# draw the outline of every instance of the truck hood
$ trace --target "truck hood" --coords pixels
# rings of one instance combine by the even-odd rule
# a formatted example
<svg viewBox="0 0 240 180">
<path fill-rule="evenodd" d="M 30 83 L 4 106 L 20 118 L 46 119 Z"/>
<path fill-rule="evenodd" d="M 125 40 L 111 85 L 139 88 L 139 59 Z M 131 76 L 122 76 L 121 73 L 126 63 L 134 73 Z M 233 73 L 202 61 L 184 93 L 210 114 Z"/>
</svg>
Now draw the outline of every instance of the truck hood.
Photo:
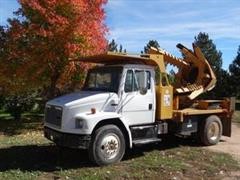
<svg viewBox="0 0 240 180">
<path fill-rule="evenodd" d="M 64 107 L 70 107 L 83 106 L 93 104 L 102 104 L 108 101 L 114 97 L 116 97 L 113 99 L 116 99 L 117 95 L 116 93 L 109 92 L 91 91 L 78 91 L 80 92 L 76 92 L 62 96 L 59 97 L 54 99 L 47 102 L 47 104 Z"/>
</svg>

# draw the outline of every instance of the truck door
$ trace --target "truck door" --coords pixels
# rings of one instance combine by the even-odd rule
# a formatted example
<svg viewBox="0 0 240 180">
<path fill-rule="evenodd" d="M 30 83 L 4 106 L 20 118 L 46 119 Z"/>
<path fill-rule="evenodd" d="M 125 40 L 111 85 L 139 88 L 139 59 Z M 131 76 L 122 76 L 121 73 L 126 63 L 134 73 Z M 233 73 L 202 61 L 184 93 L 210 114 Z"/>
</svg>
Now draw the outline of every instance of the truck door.
<svg viewBox="0 0 240 180">
<path fill-rule="evenodd" d="M 155 103 L 154 98 L 155 100 L 154 85 L 154 81 L 152 77 L 151 71 L 147 70 L 138 70 L 128 69 L 125 74 L 125 77 L 123 83 L 124 85 L 122 90 L 122 94 L 120 102 L 121 106 L 121 112 L 124 118 L 128 120 L 129 125 L 143 124 L 150 123 L 154 122 L 155 108 Z M 141 81 L 146 82 L 146 86 L 145 90 L 140 88 Z M 142 81 L 144 77 L 145 79 L 146 80 Z"/>
</svg>

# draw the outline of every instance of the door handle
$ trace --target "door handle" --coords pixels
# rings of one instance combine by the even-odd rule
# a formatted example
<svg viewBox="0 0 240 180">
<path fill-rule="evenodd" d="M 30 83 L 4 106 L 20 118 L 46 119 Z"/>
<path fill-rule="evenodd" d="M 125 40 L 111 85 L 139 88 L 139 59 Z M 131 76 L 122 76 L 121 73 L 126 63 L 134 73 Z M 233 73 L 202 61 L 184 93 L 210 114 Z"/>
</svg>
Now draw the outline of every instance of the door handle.
<svg viewBox="0 0 240 180">
<path fill-rule="evenodd" d="M 153 104 L 149 104 L 149 110 L 152 110 Z"/>
<path fill-rule="evenodd" d="M 112 103 L 111 106 L 118 106 L 118 104 L 114 103 Z"/>
</svg>

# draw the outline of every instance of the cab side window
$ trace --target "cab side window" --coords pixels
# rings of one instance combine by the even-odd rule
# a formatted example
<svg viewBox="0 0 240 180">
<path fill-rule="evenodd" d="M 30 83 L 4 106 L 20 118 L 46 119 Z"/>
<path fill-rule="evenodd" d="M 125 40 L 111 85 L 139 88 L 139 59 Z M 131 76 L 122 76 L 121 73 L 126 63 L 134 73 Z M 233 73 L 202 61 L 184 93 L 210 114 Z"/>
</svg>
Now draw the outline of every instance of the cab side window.
<svg viewBox="0 0 240 180">
<path fill-rule="evenodd" d="M 150 71 L 138 70 L 135 71 L 135 72 L 138 84 L 144 79 L 141 78 L 144 78 L 146 82 L 146 85 L 147 89 L 151 89 L 151 75 Z"/>
<path fill-rule="evenodd" d="M 132 92 L 137 90 L 138 89 L 136 83 L 133 71 L 132 70 L 128 70 L 126 76 L 124 88 L 125 93 L 126 92 Z"/>
</svg>

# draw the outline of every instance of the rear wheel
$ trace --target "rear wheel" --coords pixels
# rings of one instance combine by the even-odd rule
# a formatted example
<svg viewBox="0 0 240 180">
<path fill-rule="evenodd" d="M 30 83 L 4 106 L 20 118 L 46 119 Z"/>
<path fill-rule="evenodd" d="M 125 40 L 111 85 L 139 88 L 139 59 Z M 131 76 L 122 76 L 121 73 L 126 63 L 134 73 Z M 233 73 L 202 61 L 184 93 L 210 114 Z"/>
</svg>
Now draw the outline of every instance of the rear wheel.
<svg viewBox="0 0 240 180">
<path fill-rule="evenodd" d="M 124 136 L 121 131 L 117 126 L 113 125 L 106 125 L 97 129 L 90 145 L 89 152 L 90 159 L 94 162 L 100 166 L 107 165 L 118 162 L 121 160 L 125 152 L 125 141 Z"/>
<path fill-rule="evenodd" d="M 220 140 L 222 133 L 222 125 L 221 121 L 219 117 L 215 115 L 212 115 L 208 117 L 200 128 L 200 139 L 203 144 L 207 146 L 213 145 L 217 144 Z"/>
</svg>

